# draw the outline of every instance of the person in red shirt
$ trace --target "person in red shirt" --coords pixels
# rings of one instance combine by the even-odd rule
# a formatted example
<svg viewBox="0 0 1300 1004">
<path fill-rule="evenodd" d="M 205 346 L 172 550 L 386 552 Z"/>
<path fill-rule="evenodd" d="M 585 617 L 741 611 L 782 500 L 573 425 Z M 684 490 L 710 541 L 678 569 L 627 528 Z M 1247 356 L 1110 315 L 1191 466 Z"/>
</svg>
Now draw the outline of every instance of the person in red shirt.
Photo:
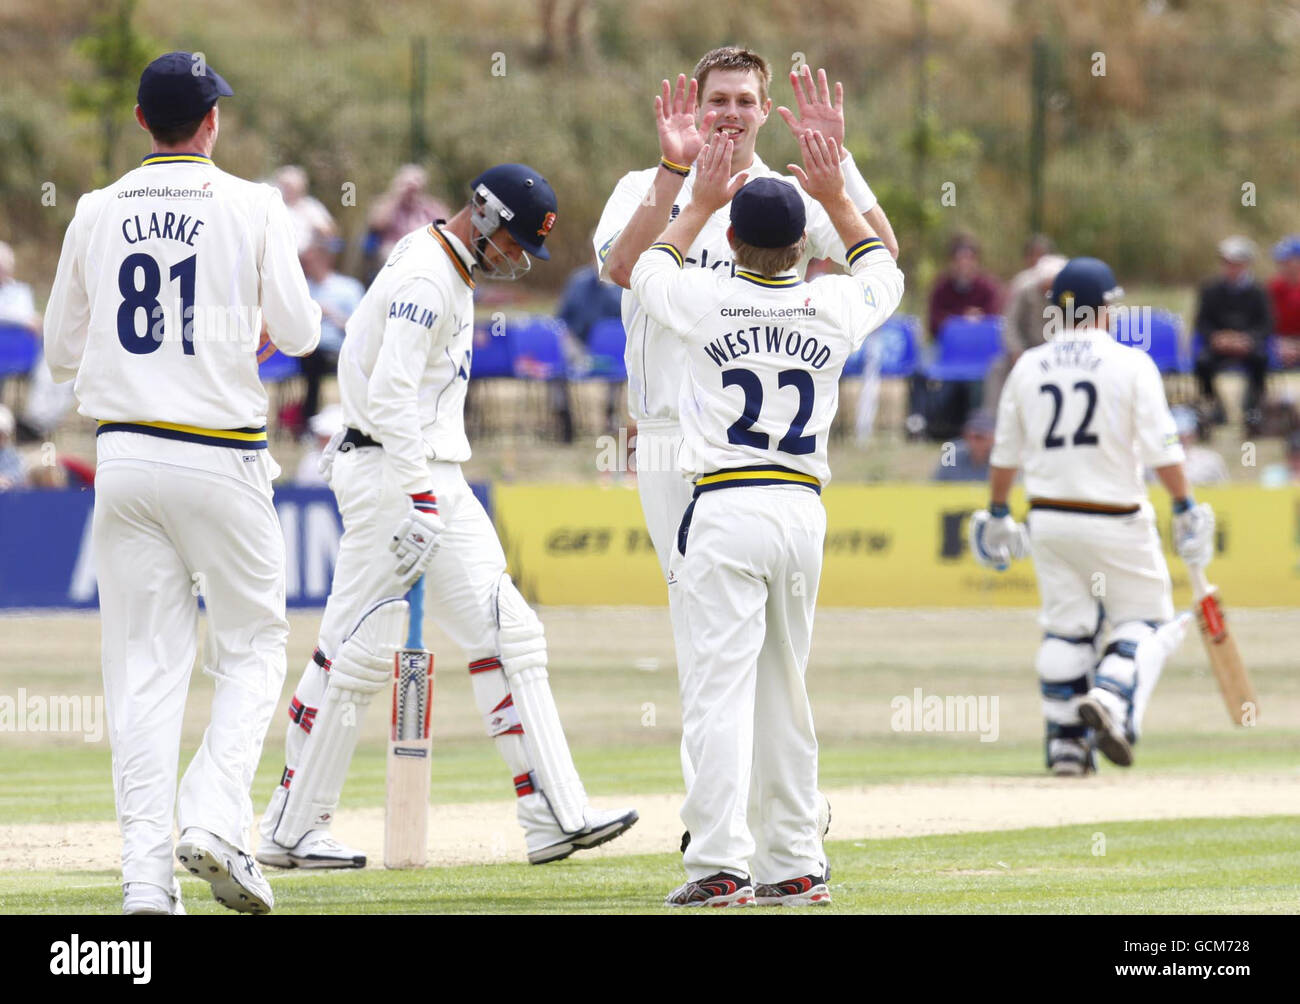
<svg viewBox="0 0 1300 1004">
<path fill-rule="evenodd" d="M 1001 305 L 1001 291 L 996 280 L 981 270 L 979 246 L 972 236 L 958 233 L 950 241 L 947 268 L 934 287 L 930 296 L 928 317 L 930 338 L 937 343 L 943 323 L 951 316 L 958 315 L 974 318 L 999 314 Z"/>
<path fill-rule="evenodd" d="M 1272 302 L 1277 353 L 1283 367 L 1290 368 L 1300 366 L 1300 235 L 1292 235 L 1281 240 L 1275 245 L 1273 255 L 1278 267 L 1277 274 L 1269 281 L 1268 290 Z"/>
</svg>

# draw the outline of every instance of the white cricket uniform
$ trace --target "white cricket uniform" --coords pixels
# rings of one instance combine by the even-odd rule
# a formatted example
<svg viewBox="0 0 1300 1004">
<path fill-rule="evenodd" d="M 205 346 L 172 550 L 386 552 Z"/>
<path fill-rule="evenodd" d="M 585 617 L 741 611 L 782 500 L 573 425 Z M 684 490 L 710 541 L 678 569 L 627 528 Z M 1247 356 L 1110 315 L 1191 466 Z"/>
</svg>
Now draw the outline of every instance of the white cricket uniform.
<svg viewBox="0 0 1300 1004">
<path fill-rule="evenodd" d="M 1095 635 L 1103 612 L 1111 622 L 1166 621 L 1173 617 L 1170 579 L 1143 479 L 1144 466 L 1161 467 L 1183 462 L 1184 454 L 1156 366 L 1144 351 L 1117 343 L 1106 331 L 1080 328 L 1026 351 L 1014 366 L 1001 395 L 991 465 L 1021 469 L 1031 508 L 1028 524 L 1042 602 L 1041 624 L 1047 632 L 1070 640 Z"/>
<path fill-rule="evenodd" d="M 466 652 L 478 709 L 510 770 L 518 800 L 518 814 L 530 851 L 556 840 L 555 823 L 539 790 L 532 737 L 525 735 L 503 667 L 498 618 L 503 594 L 519 595 L 506 572 L 506 559 L 492 523 L 465 480 L 459 465 L 471 456 L 464 430 L 463 407 L 472 364 L 474 261 L 467 247 L 454 235 L 430 225 L 401 238 L 349 321 L 338 368 L 344 424 L 370 438 L 375 445 L 342 445 L 334 460 L 329 483 L 337 498 L 345 528 L 314 656 L 305 668 L 290 705 L 285 770 L 260 825 L 263 837 L 286 837 L 277 829 L 291 784 L 303 784 L 296 775 L 329 681 L 327 669 L 360 616 L 378 601 L 405 592 L 388 545 L 395 529 L 411 508 L 410 494 L 433 492 L 445 527 L 424 577 L 426 614 Z M 333 805 L 312 820 L 312 829 L 327 829 L 332 821 Z M 576 779 L 566 745 L 562 756 Z"/>
<path fill-rule="evenodd" d="M 622 318 L 627 337 L 626 360 L 628 375 L 629 413 L 637 425 L 637 483 L 649 534 L 666 577 L 677 527 L 691 498 L 692 486 L 682 477 L 677 457 L 682 440 L 678 414 L 678 394 L 685 377 L 685 352 L 677 338 L 656 321 L 634 291 L 625 291 L 622 300 Z M 593 237 L 603 279 L 608 279 L 606 260 L 615 241 L 651 190 L 659 167 L 627 173 L 622 177 L 607 202 Z M 830 258 L 843 265 L 846 251 L 823 207 L 799 188 L 797 181 L 770 168 L 756 155 L 746 173 L 750 181 L 763 177 L 780 178 L 794 184 L 806 204 L 807 253 L 794 270 L 801 279 L 811 258 Z M 731 274 L 735 269 L 726 235 L 730 222 L 728 205 L 711 217 L 684 256 L 684 265 Z M 678 194 L 671 216 L 691 200 L 695 176 L 693 168 Z"/>
<path fill-rule="evenodd" d="M 252 816 L 249 788 L 285 673 L 284 550 L 270 483 L 279 472 L 266 447 L 267 396 L 258 376 L 256 349 L 263 324 L 282 352 L 308 355 L 320 340 L 320 310 L 309 296 L 288 215 L 277 189 L 225 174 L 205 156 L 153 155 L 112 185 L 82 196 L 67 232 L 45 319 L 45 359 L 56 381 L 74 379 L 80 413 L 100 421 L 93 542 L 99 584 L 104 682 L 125 880 L 171 888 L 173 823 L 206 829 L 244 849 Z M 196 652 L 197 598 L 203 595 L 213 643 L 204 669 L 216 682 L 210 724 L 177 793 L 178 754 L 186 694 Z"/>
<path fill-rule="evenodd" d="M 848 356 L 898 307 L 904 278 L 882 243 L 873 237 L 849 250 L 850 276 L 825 276 L 804 284 L 796 274 L 768 279 L 746 271 L 683 269 L 682 255 L 669 245 L 655 244 L 637 260 L 631 290 L 660 331 L 675 332 L 686 370 L 678 399 L 684 440 L 680 469 L 694 481 L 694 499 L 681 523 L 670 567 L 669 591 L 682 594 L 673 611 L 687 626 L 688 658 L 679 664 L 685 748 L 694 769 L 681 815 L 691 837 L 683 862 L 692 881 L 724 870 L 769 884 L 823 871 L 818 830 L 817 747 L 805 680 L 826 523 L 819 490 L 830 479 L 826 445 L 838 402 L 839 377 Z"/>
</svg>

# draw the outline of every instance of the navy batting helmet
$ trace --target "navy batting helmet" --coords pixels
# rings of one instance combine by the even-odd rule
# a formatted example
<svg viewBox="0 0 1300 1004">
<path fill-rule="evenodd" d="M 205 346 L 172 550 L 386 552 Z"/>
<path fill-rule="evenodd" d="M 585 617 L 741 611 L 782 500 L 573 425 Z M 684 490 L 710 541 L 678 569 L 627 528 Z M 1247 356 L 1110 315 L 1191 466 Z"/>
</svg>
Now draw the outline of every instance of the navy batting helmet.
<svg viewBox="0 0 1300 1004">
<path fill-rule="evenodd" d="M 525 251 L 543 261 L 551 257 L 542 243 L 555 223 L 558 205 L 554 191 L 544 177 L 532 168 L 521 164 L 501 164 L 488 169 L 470 183 L 474 199 L 474 224 L 484 235 L 490 235 L 501 225 Z"/>
<path fill-rule="evenodd" d="M 1072 258 L 1057 275 L 1048 296 L 1052 304 L 1068 312 L 1075 308 L 1086 308 L 1095 310 L 1122 297 L 1124 291 L 1118 284 L 1111 268 L 1101 260 L 1090 257 Z"/>
</svg>

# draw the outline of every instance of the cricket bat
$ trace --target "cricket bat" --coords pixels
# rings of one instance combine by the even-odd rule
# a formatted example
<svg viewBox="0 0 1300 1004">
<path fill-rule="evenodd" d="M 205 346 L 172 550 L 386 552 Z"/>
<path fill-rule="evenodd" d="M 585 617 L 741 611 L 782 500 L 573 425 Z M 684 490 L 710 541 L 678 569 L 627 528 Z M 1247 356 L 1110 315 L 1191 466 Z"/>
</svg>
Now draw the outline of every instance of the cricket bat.
<svg viewBox="0 0 1300 1004">
<path fill-rule="evenodd" d="M 1208 656 L 1231 719 L 1237 725 L 1253 725 L 1258 715 L 1258 701 L 1233 637 L 1229 630 L 1219 598 L 1218 587 L 1208 584 L 1203 568 L 1188 568 L 1189 575 L 1193 590 L 1198 623 Z"/>
<path fill-rule="evenodd" d="M 434 655 L 422 648 L 423 584 L 422 576 L 408 592 L 409 624 L 407 646 L 395 653 L 394 681 L 388 758 L 384 850 L 384 865 L 388 869 L 422 868 L 427 862 L 427 826 L 431 769 L 430 719 L 433 691 Z"/>
</svg>

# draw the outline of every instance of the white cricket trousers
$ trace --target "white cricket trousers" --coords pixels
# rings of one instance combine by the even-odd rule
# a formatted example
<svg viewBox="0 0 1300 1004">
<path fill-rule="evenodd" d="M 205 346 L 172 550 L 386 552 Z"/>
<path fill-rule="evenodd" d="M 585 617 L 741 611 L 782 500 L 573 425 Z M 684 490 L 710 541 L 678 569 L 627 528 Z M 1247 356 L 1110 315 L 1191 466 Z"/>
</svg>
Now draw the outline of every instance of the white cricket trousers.
<svg viewBox="0 0 1300 1004">
<path fill-rule="evenodd" d="M 99 436 L 93 532 L 102 632 L 102 664 L 117 810 L 123 841 L 123 880 L 171 888 L 173 824 L 201 827 L 246 851 L 252 818 L 250 787 L 285 674 L 285 549 L 270 486 L 278 471 L 267 450 L 247 450 L 175 441 L 117 430 Z M 204 670 L 214 681 L 211 715 L 201 744 L 177 789 L 179 749 L 189 681 L 195 660 L 199 595 L 207 608 L 210 637 Z"/>
<path fill-rule="evenodd" d="M 669 583 L 668 595 L 676 661 L 680 680 L 681 668 L 689 656 L 689 637 L 686 632 L 686 616 L 680 608 L 681 591 L 672 588 L 671 559 L 677 548 L 677 538 L 682 519 L 691 501 L 694 486 L 683 474 L 677 458 L 684 438 L 677 421 L 645 419 L 638 422 L 636 439 L 637 485 L 647 528 L 664 576 Z M 683 739 L 680 755 L 684 779 L 689 787 L 693 768 Z"/>
<path fill-rule="evenodd" d="M 818 750 L 805 680 L 826 527 L 826 514 L 818 494 L 802 487 L 752 486 L 702 492 L 694 505 L 684 555 L 674 554 L 673 564 L 689 634 L 690 658 L 680 669 L 685 744 L 695 771 L 680 815 L 692 838 L 683 858 L 689 880 L 725 871 L 770 884 L 822 871 L 818 811 Z"/>
<path fill-rule="evenodd" d="M 1136 621 L 1170 621 L 1174 614 L 1170 576 L 1161 546 L 1151 505 L 1147 502 L 1133 515 L 1105 515 L 1031 509 L 1027 522 L 1042 606 L 1039 624 L 1048 632 L 1066 637 L 1087 637 L 1099 626 L 1099 607 L 1112 625 Z"/>
</svg>

